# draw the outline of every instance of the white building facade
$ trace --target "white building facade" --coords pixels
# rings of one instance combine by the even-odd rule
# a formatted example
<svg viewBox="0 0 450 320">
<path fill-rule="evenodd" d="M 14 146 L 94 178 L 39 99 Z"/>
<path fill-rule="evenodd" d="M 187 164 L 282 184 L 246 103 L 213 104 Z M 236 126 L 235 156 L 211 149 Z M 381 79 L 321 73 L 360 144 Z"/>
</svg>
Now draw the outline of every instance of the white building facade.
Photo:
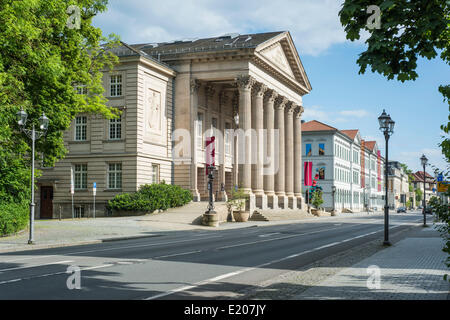
<svg viewBox="0 0 450 320">
<path fill-rule="evenodd" d="M 312 161 L 312 178 L 317 177 L 317 185 L 323 189 L 323 206 L 326 210 L 347 211 L 357 212 L 367 210 L 381 210 L 384 204 L 383 189 L 383 174 L 384 170 L 383 161 L 379 154 L 376 142 L 372 141 L 366 142 L 362 139 L 358 130 L 340 130 L 320 122 L 314 120 L 302 124 L 302 137 L 303 163 Z M 304 186 L 304 193 L 310 187 Z M 336 191 L 333 198 L 333 185 Z"/>
</svg>

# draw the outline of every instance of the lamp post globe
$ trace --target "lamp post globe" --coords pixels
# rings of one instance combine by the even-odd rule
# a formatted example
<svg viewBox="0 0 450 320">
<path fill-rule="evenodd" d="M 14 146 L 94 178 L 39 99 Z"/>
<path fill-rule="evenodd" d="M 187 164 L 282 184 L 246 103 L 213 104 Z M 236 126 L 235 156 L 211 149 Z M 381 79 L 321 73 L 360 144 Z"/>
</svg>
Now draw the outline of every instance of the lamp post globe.
<svg viewBox="0 0 450 320">
<path fill-rule="evenodd" d="M 28 115 L 27 114 L 22 108 L 21 110 L 17 112 L 16 116 L 17 122 L 20 127 L 23 127 L 25 125 L 27 118 Z"/>
</svg>

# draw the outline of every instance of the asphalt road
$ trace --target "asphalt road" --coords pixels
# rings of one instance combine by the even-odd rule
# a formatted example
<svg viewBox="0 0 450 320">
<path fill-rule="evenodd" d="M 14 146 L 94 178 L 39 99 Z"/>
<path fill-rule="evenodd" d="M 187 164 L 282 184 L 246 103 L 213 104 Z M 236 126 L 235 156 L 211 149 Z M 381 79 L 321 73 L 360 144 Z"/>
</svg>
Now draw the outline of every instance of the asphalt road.
<svg viewBox="0 0 450 320">
<path fill-rule="evenodd" d="M 288 224 L 217 231 L 200 231 L 164 232 L 155 237 L 72 247 L 57 248 L 0 254 L 0 299 L 181 299 L 224 298 L 242 290 L 247 290 L 260 282 L 334 254 L 376 239 L 383 240 L 383 216 L 367 216 L 352 218 L 332 218 Z M 422 222 L 422 215 L 418 213 L 399 214 L 393 213 L 390 217 L 390 233 Z M 80 271 L 73 273 L 67 273 L 69 266 Z M 68 289 L 75 286 L 80 283 L 80 289 Z"/>
</svg>

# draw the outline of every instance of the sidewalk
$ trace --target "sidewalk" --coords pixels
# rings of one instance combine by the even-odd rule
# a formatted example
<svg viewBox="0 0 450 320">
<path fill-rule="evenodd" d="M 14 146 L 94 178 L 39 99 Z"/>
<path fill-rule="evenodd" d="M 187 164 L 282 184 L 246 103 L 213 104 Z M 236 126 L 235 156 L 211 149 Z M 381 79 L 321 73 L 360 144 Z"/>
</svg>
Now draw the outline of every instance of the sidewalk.
<svg viewBox="0 0 450 320">
<path fill-rule="evenodd" d="M 294 300 L 313 299 L 384 300 L 443 300 L 450 299 L 450 282 L 443 280 L 444 273 L 450 274 L 450 270 L 446 266 L 444 262 L 448 254 L 442 251 L 444 241 L 434 227 L 421 229 L 412 237 L 404 239 L 390 247 L 386 248 L 354 265 L 339 272 L 293 298 Z M 380 275 L 379 288 L 374 288 L 376 279 L 374 269 L 367 269 L 375 266 L 379 267 Z M 368 288 L 368 282 L 371 289 Z"/>
<path fill-rule="evenodd" d="M 29 234 L 27 229 L 16 236 L 0 237 L 0 252 L 6 252 L 68 246 L 99 243 L 109 241 L 158 236 L 163 233 L 190 230 L 197 230 L 210 231 L 252 227 L 253 226 L 266 226 L 293 223 L 303 221 L 319 221 L 323 219 L 367 216 L 367 212 L 357 213 L 346 213 L 331 217 L 300 216 L 299 219 L 263 222 L 257 221 L 251 221 L 240 223 L 221 223 L 219 227 L 215 228 L 200 225 L 200 218 L 205 209 L 206 204 L 196 202 L 183 207 L 170 209 L 165 212 L 142 216 L 124 217 L 91 218 L 55 220 L 35 220 L 34 245 L 27 245 Z M 373 212 L 372 216 L 382 214 Z"/>
</svg>

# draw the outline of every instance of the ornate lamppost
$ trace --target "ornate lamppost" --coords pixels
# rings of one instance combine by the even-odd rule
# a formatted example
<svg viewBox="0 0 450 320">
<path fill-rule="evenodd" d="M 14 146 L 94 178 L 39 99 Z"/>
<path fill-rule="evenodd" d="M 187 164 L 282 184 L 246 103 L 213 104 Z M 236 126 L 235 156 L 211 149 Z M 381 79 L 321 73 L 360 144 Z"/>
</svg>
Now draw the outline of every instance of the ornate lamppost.
<svg viewBox="0 0 450 320">
<path fill-rule="evenodd" d="M 36 130 L 34 122 L 32 125 L 32 129 L 26 129 L 25 126 L 28 115 L 23 109 L 16 113 L 17 122 L 22 132 L 23 132 L 31 139 L 32 143 L 31 168 L 31 191 L 30 214 L 30 227 L 28 244 L 34 244 L 34 218 L 35 214 L 34 191 L 34 175 L 35 145 L 35 141 L 45 135 L 48 128 L 49 120 L 43 112 L 42 116 L 39 119 L 39 126 L 40 130 Z"/>
<path fill-rule="evenodd" d="M 423 203 L 423 227 L 424 227 L 428 226 L 426 224 L 426 189 L 425 190 L 426 176 L 425 169 L 428 162 L 428 160 L 424 154 L 423 154 L 421 158 L 420 158 L 422 166 L 423 166 L 423 182 L 424 186 Z"/>
<path fill-rule="evenodd" d="M 395 122 L 391 119 L 390 115 L 386 114 L 384 109 L 382 113 L 378 118 L 380 129 L 384 135 L 385 139 L 386 154 L 385 159 L 385 163 L 388 164 L 388 142 L 391 135 L 393 134 Z M 388 194 L 388 167 L 386 164 L 385 169 L 385 182 L 386 180 L 385 188 L 385 192 L 384 221 L 384 240 L 383 245 L 388 246 L 392 244 L 389 241 L 389 217 Z"/>
</svg>

